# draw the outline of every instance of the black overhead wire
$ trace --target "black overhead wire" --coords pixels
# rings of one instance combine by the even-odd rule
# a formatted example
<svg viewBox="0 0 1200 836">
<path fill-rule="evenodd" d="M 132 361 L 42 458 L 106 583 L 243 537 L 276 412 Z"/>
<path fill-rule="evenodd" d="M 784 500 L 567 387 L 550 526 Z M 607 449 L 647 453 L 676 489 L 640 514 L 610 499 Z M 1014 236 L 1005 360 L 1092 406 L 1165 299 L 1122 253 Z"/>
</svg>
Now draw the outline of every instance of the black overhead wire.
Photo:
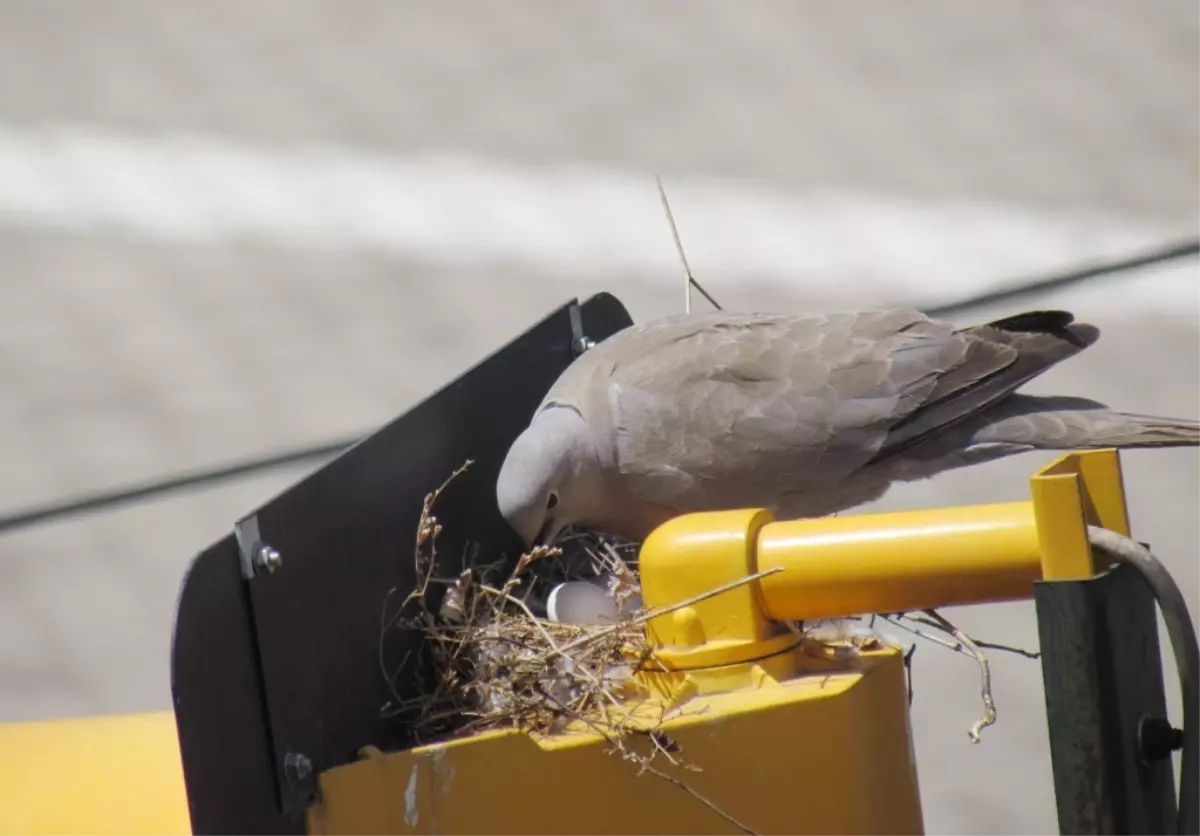
<svg viewBox="0 0 1200 836">
<path fill-rule="evenodd" d="M 89 512 L 111 508 L 132 502 L 152 498 L 188 488 L 202 487 L 291 465 L 332 457 L 358 442 L 360 437 L 305 447 L 209 469 L 176 475 L 139 485 L 99 492 L 56 503 L 45 504 L 0 516 L 0 534 L 26 527 Z"/>
<path fill-rule="evenodd" d="M 365 434 L 356 437 L 336 440 L 204 470 L 195 471 L 133 486 L 95 493 L 55 503 L 50 503 L 0 515 L 0 534 L 89 512 L 108 509 L 190 488 L 200 488 L 282 467 L 331 458 L 365 438 Z M 1200 251 L 1200 238 L 1166 245 L 1119 260 L 1085 265 L 1076 269 L 1009 283 L 1003 289 L 980 294 L 950 303 L 919 309 L 932 316 L 948 316 L 977 306 L 1024 297 L 1118 273 L 1198 255 Z"/>
<path fill-rule="evenodd" d="M 950 303 L 944 303 L 937 306 L 919 309 L 931 316 L 944 317 L 959 313 L 967 309 L 1042 293 L 1110 275 L 1200 254 L 1200 239 L 1190 239 L 1169 244 L 1119 260 L 1083 265 L 1071 270 L 1008 282 L 998 283 L 1002 289 L 979 294 Z"/>
</svg>

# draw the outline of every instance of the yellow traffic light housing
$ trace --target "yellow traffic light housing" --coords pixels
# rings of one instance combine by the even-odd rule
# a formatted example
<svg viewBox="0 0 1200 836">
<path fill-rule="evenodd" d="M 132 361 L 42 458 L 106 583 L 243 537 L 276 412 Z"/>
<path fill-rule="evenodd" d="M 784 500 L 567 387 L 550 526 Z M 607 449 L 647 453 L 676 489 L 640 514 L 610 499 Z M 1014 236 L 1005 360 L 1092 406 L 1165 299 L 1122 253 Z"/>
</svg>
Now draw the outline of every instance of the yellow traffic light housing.
<svg viewBox="0 0 1200 836">
<path fill-rule="evenodd" d="M 763 509 L 692 514 L 665 523 L 644 542 L 639 560 L 643 598 L 649 611 L 669 610 L 646 624 L 654 660 L 642 676 L 659 701 L 646 711 L 646 727 L 667 736 L 699 772 L 672 769 L 664 780 L 620 759 L 602 733 L 585 727 L 534 739 L 518 731 L 499 732 L 387 754 L 375 751 L 363 760 L 326 771 L 319 777 L 320 799 L 309 811 L 310 832 L 572 833 L 737 832 L 740 825 L 761 833 L 909 833 L 923 830 L 916 767 L 913 762 L 902 659 L 895 648 L 861 652 L 850 662 L 814 656 L 785 622 L 872 612 L 892 612 L 1032 597 L 1037 580 L 1091 569 L 1086 524 L 1128 532 L 1117 453 L 1107 450 L 1066 455 L 1033 476 L 1030 501 L 968 507 L 779 522 Z M 720 587 L 733 587 L 720 594 L 695 600 Z"/>
</svg>

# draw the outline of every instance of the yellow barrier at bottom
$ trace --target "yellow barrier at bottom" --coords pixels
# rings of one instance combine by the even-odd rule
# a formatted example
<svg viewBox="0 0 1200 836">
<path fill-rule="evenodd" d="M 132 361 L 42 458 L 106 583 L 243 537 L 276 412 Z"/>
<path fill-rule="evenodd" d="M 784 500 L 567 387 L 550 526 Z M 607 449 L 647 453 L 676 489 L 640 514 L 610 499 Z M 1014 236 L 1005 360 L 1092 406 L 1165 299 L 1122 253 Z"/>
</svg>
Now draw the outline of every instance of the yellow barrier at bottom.
<svg viewBox="0 0 1200 836">
<path fill-rule="evenodd" d="M 658 729 L 679 746 L 678 759 L 702 771 L 673 768 L 661 754 L 654 764 L 687 789 L 622 758 L 601 735 L 585 732 L 536 738 L 517 732 L 496 732 L 396 753 L 380 754 L 324 772 L 320 777 L 321 801 L 309 810 L 309 833 L 574 834 L 695 833 L 739 833 L 731 818 L 757 833 L 919 833 L 923 831 L 916 770 L 912 760 L 903 661 L 898 651 L 864 652 L 852 671 L 805 657 L 807 672 L 779 684 L 767 677 L 759 688 L 695 697 L 685 703 L 681 716 L 664 721 Z M 637 751 L 647 752 L 650 741 L 634 734 L 628 741 Z"/>
<path fill-rule="evenodd" d="M 191 830 L 174 714 L 169 712 L 92 717 L 0 725 L 0 834 L 188 834 Z"/>
</svg>

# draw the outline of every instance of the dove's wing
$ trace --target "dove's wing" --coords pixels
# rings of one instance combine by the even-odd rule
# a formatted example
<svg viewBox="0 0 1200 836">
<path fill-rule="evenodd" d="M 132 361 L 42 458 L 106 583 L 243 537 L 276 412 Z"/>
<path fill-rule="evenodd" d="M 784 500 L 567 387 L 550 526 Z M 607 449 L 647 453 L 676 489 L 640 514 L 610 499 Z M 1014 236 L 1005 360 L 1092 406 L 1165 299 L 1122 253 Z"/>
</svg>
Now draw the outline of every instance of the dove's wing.
<svg viewBox="0 0 1200 836">
<path fill-rule="evenodd" d="M 780 496 L 834 486 L 878 458 L 894 454 L 978 412 L 1052 364 L 1077 351 L 1096 337 L 1085 325 L 1082 338 L 1069 328 L 1070 314 L 1036 313 L 962 331 L 913 311 L 880 311 L 812 316 L 759 315 L 722 312 L 669 318 L 626 330 L 586 353 L 546 400 L 577 406 L 603 440 L 627 486 L 642 499 L 684 510 L 775 503 Z"/>
</svg>

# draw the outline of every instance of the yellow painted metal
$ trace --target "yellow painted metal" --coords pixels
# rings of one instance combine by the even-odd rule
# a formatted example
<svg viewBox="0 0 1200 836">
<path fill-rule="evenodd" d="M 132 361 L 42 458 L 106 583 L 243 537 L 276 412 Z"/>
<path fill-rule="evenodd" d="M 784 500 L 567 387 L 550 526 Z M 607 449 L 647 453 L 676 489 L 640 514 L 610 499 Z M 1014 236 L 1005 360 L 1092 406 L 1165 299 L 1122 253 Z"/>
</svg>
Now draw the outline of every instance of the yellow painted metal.
<svg viewBox="0 0 1200 836">
<path fill-rule="evenodd" d="M 1116 447 L 1065 455 L 1049 466 L 1058 468 L 1069 462 L 1079 472 L 1081 499 L 1084 504 L 1087 522 L 1127 536 L 1131 535 L 1119 453 Z M 1032 478 L 1037 481 L 1045 469 Z"/>
<path fill-rule="evenodd" d="M 518 732 L 487 733 L 459 741 L 380 755 L 327 771 L 320 776 L 321 801 L 309 811 L 309 833 L 573 834 L 738 833 L 738 828 L 709 807 L 696 794 L 759 833 L 919 833 L 923 830 L 916 771 L 911 752 L 903 663 L 898 651 L 865 652 L 852 672 L 832 665 L 781 683 L 767 677 L 759 688 L 694 698 L 661 725 L 661 731 L 681 747 L 679 758 L 703 771 L 676 769 L 661 756 L 654 762 L 668 777 L 638 771 L 638 766 L 611 752 L 607 740 L 589 731 L 537 738 Z M 633 737 L 630 745 L 645 753 L 650 739 Z"/>
<path fill-rule="evenodd" d="M 173 712 L 142 714 L 92 717 L 0 725 L 0 833 L 7 834 L 187 834 L 191 829 Z"/>
<path fill-rule="evenodd" d="M 774 520 L 768 511 L 755 509 L 679 517 L 662 525 L 649 536 L 641 548 L 639 565 L 643 602 L 651 611 L 692 600 L 714 590 L 741 580 L 754 573 L 756 536 L 761 528 Z M 653 619 L 648 624 L 648 641 L 657 649 L 657 660 L 670 668 L 694 668 L 727 665 L 776 653 L 794 643 L 794 638 L 765 615 L 756 584 L 745 584 Z"/>
<path fill-rule="evenodd" d="M 694 793 L 615 756 L 596 719 L 549 737 L 500 732 L 369 758 L 321 774 L 322 802 L 310 810 L 309 827 L 313 833 L 572 833 L 735 832 L 735 826 L 697 798 L 697 794 L 758 832 L 920 832 L 922 825 L 901 658 L 893 648 L 860 653 L 851 667 L 801 646 L 782 621 L 1029 598 L 1036 580 L 1091 573 L 1085 525 L 1092 522 L 1128 534 L 1128 522 L 1116 451 L 1070 453 L 1033 476 L 1031 501 L 887 514 L 779 522 L 760 509 L 685 515 L 663 525 L 644 542 L 639 558 L 643 599 L 658 615 L 646 624 L 654 669 L 637 675 L 648 695 L 628 713 L 648 730 L 657 726 L 682 748 L 682 757 L 704 771 L 668 773 L 685 781 Z M 750 583 L 737 583 L 765 570 L 774 572 Z"/>
<path fill-rule="evenodd" d="M 684 771 L 660 757 L 661 773 L 638 774 L 638 766 L 617 756 L 596 722 L 578 723 L 551 737 L 501 731 L 361 760 L 321 774 L 321 801 L 309 810 L 308 827 L 312 833 L 736 833 L 736 821 L 761 833 L 919 833 L 923 829 L 901 658 L 895 649 L 861 651 L 849 667 L 833 655 L 815 655 L 779 622 L 871 612 L 887 612 L 1030 597 L 1034 581 L 1089 577 L 1095 573 L 1085 525 L 1130 534 L 1118 452 L 1100 450 L 1066 454 L 1031 477 L 1031 501 L 899 513 L 778 522 L 762 509 L 688 515 L 670 521 L 651 535 L 639 556 L 644 602 L 652 609 L 671 608 L 646 624 L 655 668 L 638 676 L 649 695 L 627 709 L 632 722 L 679 745 L 679 758 L 703 771 Z M 163 712 L 0 725 L 0 833 L 190 833 L 190 825 L 174 716 Z M 650 737 L 634 735 L 629 746 L 650 747 Z M 750 574 L 774 571 L 755 582 L 736 585 Z"/>
<path fill-rule="evenodd" d="M 1031 478 L 1031 488 L 1036 515 L 1044 580 L 1066 580 L 1092 577 L 1096 572 L 1087 538 L 1086 524 L 1095 524 L 1128 536 L 1130 532 L 1118 451 L 1113 448 L 1065 455 L 1042 469 Z"/>
<path fill-rule="evenodd" d="M 692 514 L 669 521 L 648 538 L 639 555 L 645 601 L 652 608 L 667 607 L 742 576 L 776 570 L 757 582 L 653 620 L 650 637 L 668 663 L 683 667 L 728 663 L 775 650 L 763 642 L 781 642 L 775 622 L 1031 598 L 1035 580 L 1091 576 L 1093 570 L 1085 526 L 1091 522 L 1124 534 L 1129 532 L 1118 454 L 1114 449 L 1068 453 L 1031 477 L 1031 501 L 776 522 L 762 509 Z"/>
<path fill-rule="evenodd" d="M 1034 583 L 1041 575 L 1038 535 L 1032 503 L 1024 502 L 866 515 L 833 517 L 772 523 L 758 532 L 757 570 L 785 569 L 760 581 L 767 617 L 799 620 L 855 614 L 920 610 L 931 607 L 1018 599 L 1032 597 Z"/>
</svg>

